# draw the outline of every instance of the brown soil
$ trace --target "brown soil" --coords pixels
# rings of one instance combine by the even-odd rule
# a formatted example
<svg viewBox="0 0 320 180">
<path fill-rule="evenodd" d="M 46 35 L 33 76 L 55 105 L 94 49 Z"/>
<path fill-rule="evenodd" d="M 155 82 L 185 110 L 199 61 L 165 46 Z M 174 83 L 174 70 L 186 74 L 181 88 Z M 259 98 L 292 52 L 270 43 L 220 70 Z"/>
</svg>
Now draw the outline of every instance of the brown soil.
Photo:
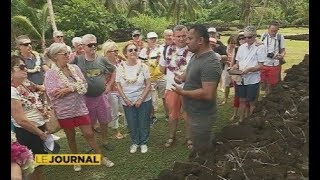
<svg viewBox="0 0 320 180">
<path fill-rule="evenodd" d="M 309 55 L 305 55 L 304 59 L 300 64 L 292 66 L 292 68 L 287 70 L 287 74 L 283 81 L 273 89 L 272 93 L 257 103 L 257 107 L 253 115 L 238 126 L 232 125 L 223 128 L 213 141 L 214 146 L 214 150 L 201 157 L 197 156 L 190 156 L 187 162 L 175 162 L 172 169 L 164 169 L 158 176 L 158 180 L 221 180 L 225 179 L 240 180 L 248 179 L 253 180 L 283 180 L 308 179 L 309 133 Z"/>
</svg>

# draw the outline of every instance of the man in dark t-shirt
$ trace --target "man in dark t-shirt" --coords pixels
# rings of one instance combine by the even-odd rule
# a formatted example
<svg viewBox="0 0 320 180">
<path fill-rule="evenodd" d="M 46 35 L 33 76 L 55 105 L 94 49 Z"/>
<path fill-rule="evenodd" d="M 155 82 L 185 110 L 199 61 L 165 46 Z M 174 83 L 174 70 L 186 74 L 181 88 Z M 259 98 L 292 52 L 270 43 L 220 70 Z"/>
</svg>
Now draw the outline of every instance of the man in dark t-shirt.
<svg viewBox="0 0 320 180">
<path fill-rule="evenodd" d="M 212 146 L 211 139 L 211 131 L 216 114 L 216 105 L 217 85 L 218 85 L 222 70 L 216 54 L 214 53 L 209 45 L 209 35 L 204 25 L 195 25 L 189 30 L 188 43 L 189 51 L 193 52 L 194 54 L 189 63 L 185 74 L 181 75 L 176 74 L 175 79 L 176 83 L 185 82 L 183 89 L 178 86 L 174 85 L 174 91 L 183 96 L 183 106 L 186 112 L 190 122 L 190 127 L 193 144 L 193 151 L 198 153 L 199 157 L 209 151 Z"/>
</svg>

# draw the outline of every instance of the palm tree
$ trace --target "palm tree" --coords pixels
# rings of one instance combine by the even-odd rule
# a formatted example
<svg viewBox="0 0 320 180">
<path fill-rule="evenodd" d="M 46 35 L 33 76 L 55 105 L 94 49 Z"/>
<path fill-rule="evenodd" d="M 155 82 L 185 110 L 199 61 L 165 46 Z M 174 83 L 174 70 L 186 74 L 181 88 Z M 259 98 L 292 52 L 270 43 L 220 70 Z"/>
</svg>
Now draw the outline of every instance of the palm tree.
<svg viewBox="0 0 320 180">
<path fill-rule="evenodd" d="M 179 24 L 180 22 L 181 16 L 183 16 L 190 19 L 195 19 L 196 15 L 196 12 L 202 10 L 202 8 L 198 3 L 198 1 L 194 0 L 172 0 L 170 4 L 169 3 L 169 8 L 167 16 L 168 18 L 172 17 L 175 24 Z"/>
<path fill-rule="evenodd" d="M 128 12 L 129 4 L 129 0 L 102 0 L 102 2 L 108 11 L 108 12 L 113 13 L 122 13 L 120 14 L 126 13 Z"/>
<path fill-rule="evenodd" d="M 19 15 L 16 15 L 11 18 L 12 25 L 11 26 L 11 30 L 14 37 L 17 35 L 24 34 L 30 34 L 33 39 L 37 39 L 41 40 L 42 49 L 44 52 L 45 46 L 45 32 L 49 29 L 48 18 L 48 5 L 46 4 L 41 8 L 43 9 L 33 9 L 33 13 L 34 11 L 35 13 L 32 19 L 28 17 Z"/>
<path fill-rule="evenodd" d="M 49 13 L 51 21 L 53 31 L 57 31 L 57 27 L 55 22 L 55 18 L 53 8 L 52 1 L 51 0 L 47 0 L 48 7 L 49 9 Z"/>
<path fill-rule="evenodd" d="M 127 16 L 129 17 L 136 16 L 139 14 L 146 14 L 147 10 L 150 9 L 152 13 L 153 13 L 160 16 L 164 15 L 168 6 L 167 0 L 131 0 L 128 6 L 128 12 Z"/>
</svg>

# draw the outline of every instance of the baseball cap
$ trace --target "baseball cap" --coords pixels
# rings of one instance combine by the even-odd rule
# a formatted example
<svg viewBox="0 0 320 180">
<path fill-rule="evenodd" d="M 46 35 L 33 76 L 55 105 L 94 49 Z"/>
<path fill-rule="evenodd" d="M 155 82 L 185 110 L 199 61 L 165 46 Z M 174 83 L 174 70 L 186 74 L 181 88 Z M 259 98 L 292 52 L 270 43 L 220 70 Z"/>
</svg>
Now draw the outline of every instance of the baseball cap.
<svg viewBox="0 0 320 180">
<path fill-rule="evenodd" d="M 147 35 L 148 40 L 150 38 L 158 38 L 158 35 L 154 32 L 149 32 Z"/>
<path fill-rule="evenodd" d="M 134 30 L 132 34 L 132 36 L 135 35 L 140 35 L 141 34 L 139 30 Z"/>
<path fill-rule="evenodd" d="M 62 36 L 64 36 L 63 32 L 61 31 L 54 31 L 53 33 L 53 37 Z"/>
<path fill-rule="evenodd" d="M 208 32 L 217 32 L 216 29 L 217 28 L 211 27 L 209 29 L 208 27 Z"/>
<path fill-rule="evenodd" d="M 20 45 L 21 44 L 31 43 L 31 42 L 30 38 L 26 35 L 20 35 L 22 36 L 18 36 L 16 39 L 16 44 Z"/>
</svg>

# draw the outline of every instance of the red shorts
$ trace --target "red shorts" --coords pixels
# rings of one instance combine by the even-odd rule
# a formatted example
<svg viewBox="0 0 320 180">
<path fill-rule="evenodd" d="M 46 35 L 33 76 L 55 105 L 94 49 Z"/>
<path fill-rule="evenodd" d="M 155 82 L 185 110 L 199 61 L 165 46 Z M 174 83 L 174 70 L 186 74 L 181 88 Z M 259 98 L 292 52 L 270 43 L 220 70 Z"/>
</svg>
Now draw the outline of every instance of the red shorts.
<svg viewBox="0 0 320 180">
<path fill-rule="evenodd" d="M 91 123 L 91 121 L 89 115 L 83 115 L 85 116 L 72 117 L 74 118 L 59 119 L 58 121 L 62 129 L 69 129 L 84 125 L 90 125 Z"/>
<path fill-rule="evenodd" d="M 260 69 L 261 75 L 261 82 L 272 85 L 276 85 L 279 81 L 279 77 L 280 67 L 278 66 L 263 66 L 261 70 Z"/>
</svg>

